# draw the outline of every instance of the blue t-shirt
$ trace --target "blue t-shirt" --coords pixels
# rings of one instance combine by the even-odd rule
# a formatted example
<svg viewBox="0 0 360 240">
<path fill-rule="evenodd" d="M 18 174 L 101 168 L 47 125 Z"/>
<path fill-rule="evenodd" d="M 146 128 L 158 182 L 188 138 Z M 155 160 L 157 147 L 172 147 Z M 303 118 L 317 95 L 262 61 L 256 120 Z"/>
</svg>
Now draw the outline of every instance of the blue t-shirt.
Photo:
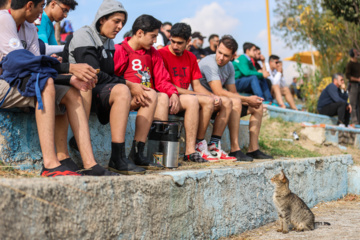
<svg viewBox="0 0 360 240">
<path fill-rule="evenodd" d="M 42 25 L 37 26 L 38 30 L 39 30 L 38 33 L 39 39 L 40 39 L 45 43 L 49 45 L 58 45 L 55 36 L 55 32 L 54 27 L 51 21 L 45 12 L 45 10 L 42 15 L 41 24 Z"/>
</svg>

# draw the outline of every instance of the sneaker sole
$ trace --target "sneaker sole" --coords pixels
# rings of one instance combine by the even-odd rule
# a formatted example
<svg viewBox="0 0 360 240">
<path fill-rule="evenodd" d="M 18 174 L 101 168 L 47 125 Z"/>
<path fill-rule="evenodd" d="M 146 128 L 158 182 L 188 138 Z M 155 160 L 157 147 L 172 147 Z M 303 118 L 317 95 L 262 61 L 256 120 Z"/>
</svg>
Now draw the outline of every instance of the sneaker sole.
<svg viewBox="0 0 360 240">
<path fill-rule="evenodd" d="M 120 171 L 116 169 L 112 168 L 109 167 L 108 170 L 110 170 L 110 171 L 125 175 L 141 175 L 145 174 L 146 171 L 141 172 L 125 171 Z"/>
<path fill-rule="evenodd" d="M 224 159 L 220 159 L 221 162 L 235 162 L 238 160 L 236 159 L 232 160 Z"/>
<path fill-rule="evenodd" d="M 210 163 L 216 163 L 220 162 L 220 160 L 206 160 Z"/>
<path fill-rule="evenodd" d="M 165 167 L 160 168 L 162 167 L 149 166 L 146 166 L 136 165 L 139 167 L 143 168 L 147 170 L 163 170 Z"/>
</svg>

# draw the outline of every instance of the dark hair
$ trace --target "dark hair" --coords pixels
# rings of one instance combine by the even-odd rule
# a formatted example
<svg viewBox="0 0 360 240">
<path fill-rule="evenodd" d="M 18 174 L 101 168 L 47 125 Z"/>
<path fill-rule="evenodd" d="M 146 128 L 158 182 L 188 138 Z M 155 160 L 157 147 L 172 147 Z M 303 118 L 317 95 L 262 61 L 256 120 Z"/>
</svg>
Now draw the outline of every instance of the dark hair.
<svg viewBox="0 0 360 240">
<path fill-rule="evenodd" d="M 182 38 L 187 41 L 190 38 L 191 34 L 191 28 L 188 24 L 184 23 L 176 23 L 172 28 L 170 33 L 172 37 L 178 37 Z"/>
<path fill-rule="evenodd" d="M 47 0 L 46 6 L 47 5 L 48 5 L 53 1 L 64 4 L 65 5 L 70 7 L 70 9 L 75 10 L 75 7 L 79 4 L 74 0 Z"/>
<path fill-rule="evenodd" d="M 153 32 L 154 30 L 158 30 L 161 26 L 161 22 L 152 16 L 150 15 L 143 14 L 137 18 L 133 24 L 132 29 L 132 33 L 135 35 L 139 29 L 143 30 L 145 35 L 148 32 Z"/>
<path fill-rule="evenodd" d="M 100 24 L 101 26 L 100 21 L 103 17 L 104 18 L 107 20 L 108 20 L 108 18 L 114 14 L 118 13 L 122 13 L 125 14 L 126 17 L 127 15 L 125 12 L 119 11 L 117 12 L 110 13 L 104 16 L 103 16 L 100 18 L 99 19 L 96 23 L 96 25 L 95 25 L 98 32 L 100 31 Z M 126 19 L 125 20 L 126 22 Z"/>
<path fill-rule="evenodd" d="M 12 0 L 11 3 L 11 9 L 15 10 L 23 8 L 28 2 L 33 2 L 35 5 L 36 7 L 40 2 L 41 4 L 42 0 Z"/>
<path fill-rule="evenodd" d="M 355 54 L 354 49 L 350 49 L 349 52 L 350 57 L 353 57 L 351 58 L 355 57 Z"/>
<path fill-rule="evenodd" d="M 224 35 L 220 40 L 219 45 L 219 47 L 222 42 L 224 46 L 229 49 L 232 50 L 233 55 L 238 49 L 238 44 L 234 38 L 230 35 Z"/>
<path fill-rule="evenodd" d="M 272 55 L 269 57 L 269 61 L 274 60 L 279 60 L 280 58 L 276 55 Z"/>
<path fill-rule="evenodd" d="M 248 42 L 245 42 L 243 45 L 243 50 L 245 55 L 247 49 L 248 50 L 249 50 L 255 46 L 256 48 L 256 45 L 252 43 Z"/>
<path fill-rule="evenodd" d="M 256 50 L 260 50 L 260 47 L 259 46 L 255 46 Z"/>
<path fill-rule="evenodd" d="M 333 83 L 336 78 L 337 80 L 339 76 L 340 76 L 344 78 L 344 75 L 340 73 L 336 73 L 332 75 L 332 81 Z"/>
<path fill-rule="evenodd" d="M 1 10 L 3 7 L 4 9 L 7 4 L 9 0 L 0 0 L 0 6 Z"/>
<path fill-rule="evenodd" d="M 215 34 L 211 34 L 209 37 L 208 41 L 211 42 L 209 41 L 216 37 L 219 38 L 219 35 Z"/>
<path fill-rule="evenodd" d="M 161 26 L 163 27 L 167 25 L 170 25 L 172 27 L 173 26 L 172 23 L 168 22 L 164 22 L 164 24 L 163 22 Z"/>
</svg>

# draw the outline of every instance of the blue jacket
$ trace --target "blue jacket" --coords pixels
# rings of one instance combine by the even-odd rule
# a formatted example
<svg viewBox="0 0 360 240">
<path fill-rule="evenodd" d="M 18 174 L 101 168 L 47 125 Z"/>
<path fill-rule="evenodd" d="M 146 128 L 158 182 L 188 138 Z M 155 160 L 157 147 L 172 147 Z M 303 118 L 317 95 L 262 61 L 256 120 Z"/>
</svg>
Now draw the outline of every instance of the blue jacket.
<svg viewBox="0 0 360 240">
<path fill-rule="evenodd" d="M 3 73 L 0 77 L 0 79 L 4 79 L 12 87 L 16 87 L 22 96 L 27 97 L 36 97 L 39 105 L 39 109 L 43 110 L 43 106 L 41 97 L 41 93 L 43 90 L 48 79 L 51 78 L 56 79 L 58 72 L 52 67 L 60 62 L 54 58 L 46 56 L 36 56 L 29 51 L 24 49 L 16 50 L 11 52 L 0 62 L 0 66 L 3 70 Z M 19 88 L 22 84 L 23 78 L 30 76 L 24 88 Z M 0 103 L 0 108 L 3 103 L 8 93 L 7 92 L 5 96 Z"/>
<path fill-rule="evenodd" d="M 317 107 L 318 111 L 319 111 L 325 106 L 332 103 L 343 102 L 347 103 L 348 95 L 347 93 L 341 93 L 341 91 L 335 84 L 331 83 L 324 89 L 320 96 Z"/>
</svg>

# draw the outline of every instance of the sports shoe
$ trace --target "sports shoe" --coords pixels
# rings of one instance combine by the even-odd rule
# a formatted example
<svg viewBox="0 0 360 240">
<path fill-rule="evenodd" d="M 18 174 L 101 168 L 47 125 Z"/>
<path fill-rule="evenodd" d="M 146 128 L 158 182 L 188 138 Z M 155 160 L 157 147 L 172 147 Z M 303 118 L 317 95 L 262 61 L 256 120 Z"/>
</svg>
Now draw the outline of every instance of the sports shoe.
<svg viewBox="0 0 360 240">
<path fill-rule="evenodd" d="M 66 158 L 66 159 L 60 161 L 60 164 L 67 167 L 73 171 L 76 172 L 80 170 L 80 169 L 74 161 L 70 158 Z"/>
<path fill-rule="evenodd" d="M 159 170 L 164 169 L 164 166 L 160 164 L 152 162 L 148 158 L 144 156 L 144 151 L 145 143 L 141 142 L 136 142 L 134 139 L 133 143 L 128 159 L 134 163 L 138 166 L 145 169 L 150 170 Z"/>
<path fill-rule="evenodd" d="M 244 154 L 244 153 L 239 150 L 240 151 L 230 152 L 229 156 L 236 157 L 237 159 L 237 161 L 248 162 L 252 162 L 253 160 L 253 158 Z"/>
<path fill-rule="evenodd" d="M 66 176 L 82 176 L 82 175 L 78 173 L 73 171 L 69 168 L 67 166 L 61 165 L 57 167 L 52 169 L 48 169 L 43 166 L 42 170 L 40 174 L 41 176 L 45 177 L 49 177 Z"/>
<path fill-rule="evenodd" d="M 253 152 L 248 153 L 250 152 L 248 152 L 246 155 L 251 157 L 255 159 L 273 159 L 273 157 L 262 152 L 259 149 Z"/>
<path fill-rule="evenodd" d="M 197 152 L 187 155 L 184 156 L 184 161 L 190 161 L 200 163 L 205 163 L 210 161 L 203 159 L 205 158 L 202 158 L 198 152 Z"/>
<path fill-rule="evenodd" d="M 207 148 L 207 144 L 206 140 L 202 140 L 202 141 L 196 144 L 195 146 L 195 150 L 199 153 L 202 158 L 210 162 L 219 162 L 219 159 L 214 157 L 213 158 Z"/>
<path fill-rule="evenodd" d="M 83 169 L 79 171 L 81 173 L 86 176 L 120 176 L 120 174 L 113 172 L 109 171 L 98 164 L 96 164 L 96 165 L 92 167 L 87 169 Z"/>
<path fill-rule="evenodd" d="M 213 143 L 208 146 L 208 149 L 212 156 L 217 158 L 218 159 L 222 161 L 228 161 L 233 162 L 237 161 L 237 158 L 235 157 L 230 156 L 225 152 L 221 149 L 221 143 L 220 141 L 217 143 Z"/>
</svg>

